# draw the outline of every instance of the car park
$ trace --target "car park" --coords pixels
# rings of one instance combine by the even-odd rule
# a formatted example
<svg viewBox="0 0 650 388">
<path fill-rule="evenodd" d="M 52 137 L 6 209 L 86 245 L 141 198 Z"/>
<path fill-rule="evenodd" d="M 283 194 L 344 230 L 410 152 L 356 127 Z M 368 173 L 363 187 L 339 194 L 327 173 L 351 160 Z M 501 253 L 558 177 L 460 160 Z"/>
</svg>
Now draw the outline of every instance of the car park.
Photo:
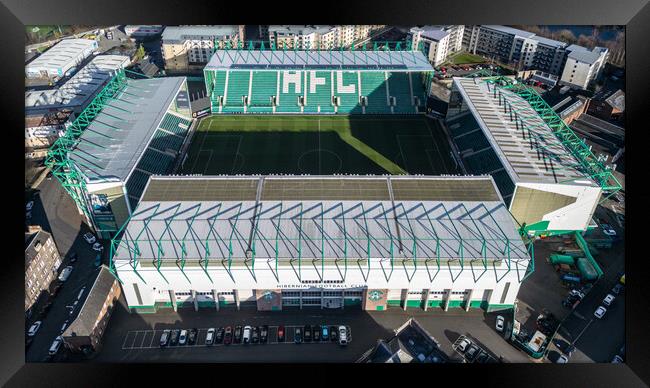
<svg viewBox="0 0 650 388">
<path fill-rule="evenodd" d="M 185 345 L 187 342 L 187 338 L 188 334 L 187 330 L 184 329 L 180 331 L 180 334 L 178 340 L 178 344 L 181 345 Z"/>
<path fill-rule="evenodd" d="M 471 341 L 468 340 L 468 339 L 464 339 L 458 343 L 457 348 L 460 352 L 465 353 L 469 345 L 471 345 Z"/>
<path fill-rule="evenodd" d="M 167 329 L 162 332 L 159 342 L 160 346 L 161 347 L 165 347 L 168 345 L 170 338 L 171 334 L 171 330 Z"/>
<path fill-rule="evenodd" d="M 255 326 L 251 328 L 251 335 L 250 342 L 253 343 L 259 343 L 259 334 L 260 330 L 259 327 Z"/>
<path fill-rule="evenodd" d="M 52 356 L 57 354 L 58 353 L 63 342 L 63 340 L 61 336 L 57 336 L 56 338 L 51 345 L 49 349 L 48 354 Z"/>
<path fill-rule="evenodd" d="M 267 343 L 268 341 L 268 327 L 269 326 L 265 325 L 261 327 L 260 334 L 260 343 Z"/>
<path fill-rule="evenodd" d="M 285 340 L 285 329 L 282 325 L 278 327 L 277 334 L 277 341 L 280 342 L 284 342 Z"/>
<path fill-rule="evenodd" d="M 322 341 L 328 341 L 329 339 L 329 330 L 327 326 L 325 325 L 323 325 L 321 331 L 321 337 Z"/>
<path fill-rule="evenodd" d="M 474 360 L 478 355 L 480 351 L 480 348 L 474 344 L 471 344 L 467 349 L 465 353 L 465 357 L 469 362 L 473 362 Z"/>
<path fill-rule="evenodd" d="M 63 269 L 58 278 L 61 282 L 65 282 L 69 277 L 71 273 L 74 268 L 73 266 L 68 266 Z"/>
<path fill-rule="evenodd" d="M 237 344 L 242 342 L 242 326 L 239 326 L 239 325 L 235 327 L 233 337 L 233 343 Z"/>
<path fill-rule="evenodd" d="M 565 355 L 560 355 L 556 361 L 556 363 L 568 363 L 569 358 Z"/>
<path fill-rule="evenodd" d="M 198 329 L 194 328 L 193 327 L 190 331 L 189 329 L 188 338 L 188 344 L 190 345 L 194 345 L 196 342 L 197 337 L 198 333 Z"/>
<path fill-rule="evenodd" d="M 615 298 L 612 294 L 608 294 L 603 300 L 603 305 L 609 307 L 614 302 Z"/>
<path fill-rule="evenodd" d="M 504 328 L 504 317 L 500 315 L 496 317 L 496 330 L 500 332 L 502 332 Z"/>
<path fill-rule="evenodd" d="M 223 327 L 220 327 L 216 332 L 214 342 L 215 343 L 219 344 L 223 343 L 225 331 Z"/>
<path fill-rule="evenodd" d="M 89 244 L 93 244 L 96 242 L 96 238 L 92 233 L 88 232 L 89 233 L 84 234 L 83 237 L 85 241 Z"/>
<path fill-rule="evenodd" d="M 599 306 L 594 313 L 594 316 L 597 318 L 602 319 L 606 312 L 607 311 L 605 307 L 601 306 Z"/>
<path fill-rule="evenodd" d="M 30 327 L 27 333 L 27 336 L 32 337 L 37 333 L 40 328 L 42 321 L 35 321 Z"/>
<path fill-rule="evenodd" d="M 620 284 L 616 284 L 612 289 L 612 293 L 616 295 L 619 295 L 623 288 L 624 287 Z"/>
<path fill-rule="evenodd" d="M 488 354 L 484 352 L 480 352 L 480 354 L 476 357 L 475 362 L 478 363 L 486 363 L 488 362 L 490 358 Z"/>
<path fill-rule="evenodd" d="M 346 346 L 348 342 L 348 335 L 347 330 L 345 326 L 339 326 L 338 331 L 338 341 L 339 345 L 344 346 Z"/>
<path fill-rule="evenodd" d="M 312 338 L 312 332 L 311 327 L 310 325 L 306 325 L 304 328 L 304 342 L 311 342 Z"/>
<path fill-rule="evenodd" d="M 243 329 L 243 342 L 244 344 L 248 344 L 250 342 L 251 334 L 251 330 L 252 330 L 250 326 L 245 326 Z"/>
<path fill-rule="evenodd" d="M 335 326 L 330 326 L 330 338 L 332 342 L 337 342 L 338 340 L 338 328 Z"/>
<path fill-rule="evenodd" d="M 313 340 L 316 342 L 320 341 L 320 336 L 321 330 L 319 326 L 315 325 L 313 327 L 312 325 Z"/>
<path fill-rule="evenodd" d="M 224 336 L 223 343 L 226 345 L 230 345 L 232 342 L 232 336 L 233 338 L 232 331 L 232 327 L 229 326 L 225 328 L 224 332 Z"/>
<path fill-rule="evenodd" d="M 176 329 L 171 332 L 170 343 L 170 345 L 177 345 L 179 336 L 180 336 L 180 330 L 178 329 Z"/>
<path fill-rule="evenodd" d="M 297 344 L 299 344 L 303 342 L 302 330 L 300 327 L 296 327 L 294 333 L 294 342 Z"/>
</svg>

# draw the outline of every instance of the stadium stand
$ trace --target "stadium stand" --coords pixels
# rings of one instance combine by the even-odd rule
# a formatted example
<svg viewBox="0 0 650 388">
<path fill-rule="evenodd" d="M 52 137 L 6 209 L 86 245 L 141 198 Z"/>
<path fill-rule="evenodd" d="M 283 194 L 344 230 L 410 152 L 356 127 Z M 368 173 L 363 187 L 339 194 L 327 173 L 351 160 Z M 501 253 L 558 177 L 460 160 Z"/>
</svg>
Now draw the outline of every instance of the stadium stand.
<svg viewBox="0 0 650 388">
<path fill-rule="evenodd" d="M 150 148 L 148 148 L 144 153 L 137 167 L 138 169 L 157 174 L 167 174 L 172 166 L 172 164 L 174 161 L 174 156 L 164 153 L 159 152 Z"/>
<path fill-rule="evenodd" d="M 391 97 L 395 97 L 396 103 L 394 110 L 395 113 L 415 113 L 415 109 L 413 103 L 413 95 L 411 90 L 412 88 L 408 73 L 390 73 L 388 79 L 389 88 Z"/>
<path fill-rule="evenodd" d="M 268 113 L 272 112 L 272 108 L 271 97 L 277 93 L 277 89 L 278 73 L 276 72 L 258 71 L 260 72 L 253 72 L 253 88 L 251 88 L 252 94 L 249 103 L 248 111 L 252 113 Z"/>
<path fill-rule="evenodd" d="M 461 152 L 472 149 L 475 153 L 476 152 L 484 149 L 490 147 L 490 144 L 486 138 L 482 131 L 478 130 L 479 131 L 474 131 L 465 133 L 455 137 L 453 139 L 457 146 Z"/>
<path fill-rule="evenodd" d="M 386 90 L 386 72 L 361 72 L 361 94 L 367 97 L 366 113 L 390 113 L 390 108 L 388 105 Z"/>
<path fill-rule="evenodd" d="M 163 119 L 159 127 L 162 129 L 166 130 L 180 136 L 184 137 L 188 130 L 190 125 L 190 121 L 175 115 L 167 113 Z"/>
<path fill-rule="evenodd" d="M 131 175 L 126 184 L 126 187 L 129 194 L 129 201 L 132 208 L 135 208 L 144 189 L 148 181 L 150 175 L 152 175 L 139 170 L 134 170 Z"/>
<path fill-rule="evenodd" d="M 154 135 L 150 144 L 150 147 L 164 152 L 168 149 L 175 151 L 179 150 L 184 140 L 183 138 L 161 130 L 157 130 Z"/>
<path fill-rule="evenodd" d="M 426 93 L 422 76 L 431 73 L 433 69 L 420 51 L 400 51 L 336 52 L 217 50 L 204 70 L 207 90 L 210 95 L 213 113 L 297 113 L 318 114 L 347 113 L 390 114 L 412 114 L 425 111 Z M 389 104 L 388 95 L 395 97 L 397 103 L 394 107 Z M 248 96 L 248 103 L 244 106 L 242 96 Z M 360 96 L 364 96 L 367 100 L 363 107 Z M 275 95 L 275 105 L 271 100 Z"/>
</svg>

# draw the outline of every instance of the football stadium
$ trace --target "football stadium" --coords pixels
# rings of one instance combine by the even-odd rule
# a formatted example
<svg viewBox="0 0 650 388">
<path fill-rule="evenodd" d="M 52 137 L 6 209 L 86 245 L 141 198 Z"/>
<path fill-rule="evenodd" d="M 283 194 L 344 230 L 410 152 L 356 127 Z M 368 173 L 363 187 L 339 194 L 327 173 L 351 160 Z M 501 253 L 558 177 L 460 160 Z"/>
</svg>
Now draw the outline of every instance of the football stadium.
<svg viewBox="0 0 650 388">
<path fill-rule="evenodd" d="M 433 70 L 423 53 L 407 45 L 402 49 L 320 51 L 228 48 L 216 51 L 203 71 L 211 115 L 193 120 L 185 77 L 134 79 L 121 70 L 51 150 L 47 163 L 103 238 L 111 237 L 110 269 L 121 283 L 131 311 L 154 312 L 161 308 L 235 308 L 246 302 L 262 310 L 312 307 L 384 310 L 391 306 L 427 308 L 480 308 L 491 311 L 512 307 L 521 283 L 535 270 L 530 236 L 585 229 L 601 196 L 615 192 L 621 186 L 589 149 L 538 100 L 539 96 L 510 78 L 482 75 L 454 79 L 447 118 L 443 121 L 426 114 Z"/>
</svg>

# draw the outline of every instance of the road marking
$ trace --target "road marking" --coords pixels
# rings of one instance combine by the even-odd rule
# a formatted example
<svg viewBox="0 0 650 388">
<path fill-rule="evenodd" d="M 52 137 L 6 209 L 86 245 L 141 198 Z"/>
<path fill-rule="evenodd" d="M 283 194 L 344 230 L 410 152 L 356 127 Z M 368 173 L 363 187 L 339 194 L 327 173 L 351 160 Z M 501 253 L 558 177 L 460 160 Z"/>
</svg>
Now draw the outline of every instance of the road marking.
<svg viewBox="0 0 650 388">
<path fill-rule="evenodd" d="M 590 326 L 594 319 L 592 318 L 583 329 L 576 338 L 573 342 L 572 345 L 573 345 L 578 342 L 579 339 L 589 326 Z"/>
</svg>

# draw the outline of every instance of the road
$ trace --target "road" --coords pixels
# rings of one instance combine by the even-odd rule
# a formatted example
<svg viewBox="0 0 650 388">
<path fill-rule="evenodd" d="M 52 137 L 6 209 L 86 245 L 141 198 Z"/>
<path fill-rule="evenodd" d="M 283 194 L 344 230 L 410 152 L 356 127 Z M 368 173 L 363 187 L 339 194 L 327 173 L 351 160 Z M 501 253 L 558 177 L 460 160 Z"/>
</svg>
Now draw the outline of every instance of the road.
<svg viewBox="0 0 650 388">
<path fill-rule="evenodd" d="M 625 340 L 625 290 L 617 296 L 612 306 L 607 308 L 607 312 L 603 318 L 599 319 L 594 316 L 594 312 L 602 303 L 603 298 L 607 295 L 618 281 L 620 273 L 624 272 L 625 253 L 624 248 L 624 229 L 612 219 L 616 216 L 606 207 L 599 207 L 596 212 L 596 216 L 609 223 L 616 231 L 621 240 L 615 243 L 611 249 L 602 249 L 596 258 L 604 273 L 603 277 L 595 283 L 591 290 L 571 314 L 565 320 L 558 332 L 558 338 L 563 339 L 575 345 L 576 351 L 572 356 L 570 362 L 611 362 L 612 358 L 618 353 Z"/>
<path fill-rule="evenodd" d="M 74 203 L 55 178 L 44 180 L 38 187 L 39 192 L 34 202 L 32 225 L 41 225 L 43 229 L 51 233 L 63 260 L 62 268 L 70 264 L 67 256 L 73 251 L 77 252 L 78 259 L 70 276 L 54 299 L 52 306 L 35 337 L 25 356 L 27 362 L 42 361 L 46 356 L 53 340 L 60 334 L 63 323 L 67 320 L 75 317 L 81 305 L 87 296 L 91 286 L 98 273 L 94 263 L 96 254 L 81 236 L 89 230 L 88 226 L 82 222 L 82 218 L 78 213 Z M 72 317 L 66 307 L 75 301 L 80 289 L 86 285 L 86 291 Z"/>
</svg>

